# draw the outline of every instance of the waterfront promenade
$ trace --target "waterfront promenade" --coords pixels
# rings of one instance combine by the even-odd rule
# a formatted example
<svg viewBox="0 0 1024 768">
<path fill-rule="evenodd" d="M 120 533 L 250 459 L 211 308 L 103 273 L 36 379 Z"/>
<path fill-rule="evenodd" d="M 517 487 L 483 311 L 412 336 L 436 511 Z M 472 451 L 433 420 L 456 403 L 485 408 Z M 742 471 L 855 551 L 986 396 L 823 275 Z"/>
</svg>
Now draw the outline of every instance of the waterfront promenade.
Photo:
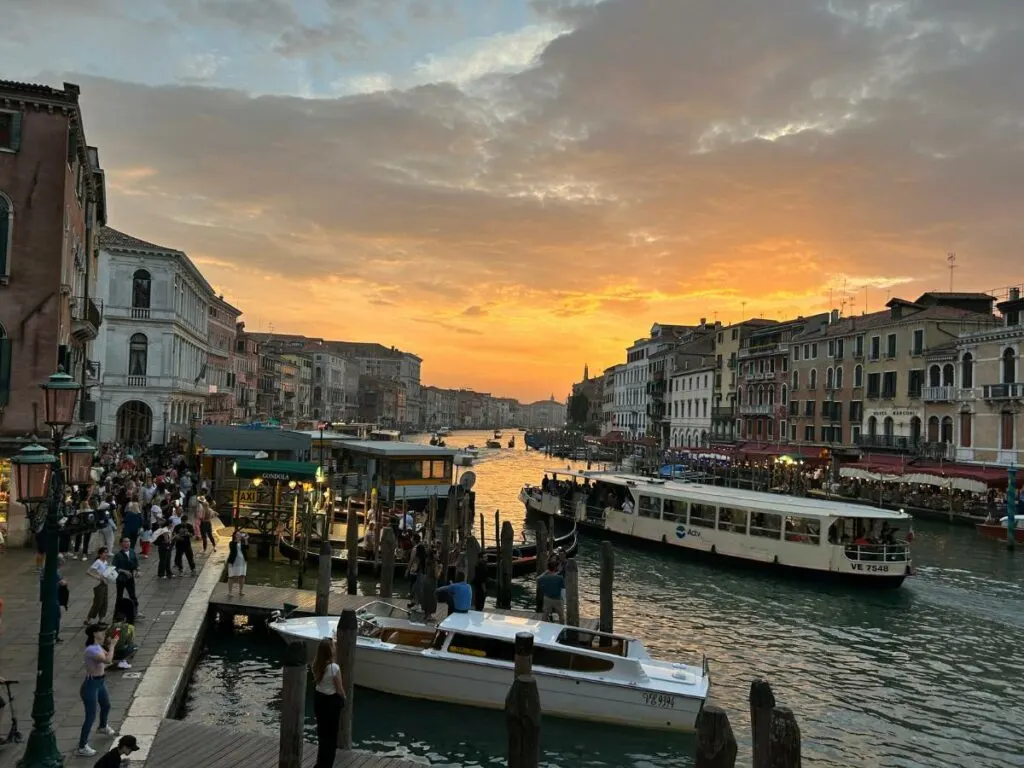
<svg viewBox="0 0 1024 768">
<path fill-rule="evenodd" d="M 157 562 L 155 556 L 142 561 L 136 584 L 140 611 L 145 617 L 136 623 L 136 641 L 139 647 L 130 670 L 109 669 L 106 681 L 112 705 L 109 724 L 120 733 L 137 735 L 143 749 L 133 757 L 133 765 L 142 764 L 164 712 L 153 718 L 156 722 L 135 719 L 136 730 L 126 720 L 139 695 L 173 697 L 178 676 L 185 674 L 190 654 L 195 650 L 197 633 L 205 617 L 206 603 L 226 560 L 227 541 L 222 538 L 217 554 L 196 551 L 197 577 L 186 576 L 168 581 L 156 579 Z M 0 676 L 21 681 L 13 690 L 20 729 L 27 740 L 32 725 L 31 712 L 36 674 L 38 634 L 40 613 L 39 580 L 32 550 L 10 546 L 0 557 L 0 594 L 5 604 L 0 649 Z M 92 599 L 92 580 L 84 575 L 92 561 L 67 560 L 60 570 L 70 588 L 69 610 L 61 612 L 61 642 L 56 649 L 54 672 L 55 731 L 59 748 L 71 763 L 92 764 L 90 760 L 74 757 L 85 712 L 78 692 L 83 675 L 84 621 Z M 0 768 L 13 768 L 24 751 L 24 743 L 0 746 Z M 199 609 L 189 607 L 190 616 L 182 612 L 202 581 L 210 586 Z M 94 733 L 89 742 L 100 753 L 110 749 L 117 738 Z M 196 623 L 190 638 L 178 623 L 182 617 Z M 0 730 L 6 735 L 10 714 L 5 710 L 0 717 Z M 110 606 L 113 611 L 115 589 L 111 587 Z"/>
</svg>

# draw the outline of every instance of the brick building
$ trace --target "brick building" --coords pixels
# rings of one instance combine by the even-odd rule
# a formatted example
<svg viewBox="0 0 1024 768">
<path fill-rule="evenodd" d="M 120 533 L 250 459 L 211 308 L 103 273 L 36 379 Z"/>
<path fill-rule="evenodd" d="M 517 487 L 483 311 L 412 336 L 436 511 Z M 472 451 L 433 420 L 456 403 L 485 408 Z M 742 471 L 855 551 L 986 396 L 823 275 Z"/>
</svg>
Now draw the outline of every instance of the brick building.
<svg viewBox="0 0 1024 768">
<path fill-rule="evenodd" d="M 96 272 L 95 231 L 105 220 L 105 184 L 96 149 L 87 145 L 79 104 L 80 87 L 66 82 L 62 89 L 0 80 L 0 523 L 6 522 L 10 477 L 9 456 L 18 450 L 25 435 L 44 432 L 41 384 L 59 365 L 87 387 L 95 383 L 97 371 L 89 356 L 100 325 L 102 313 L 94 299 Z M 93 422 L 93 406 L 86 393 L 80 413 L 82 422 Z M 16 510 L 11 509 L 10 531 L 21 533 L 24 519 L 14 520 Z"/>
</svg>

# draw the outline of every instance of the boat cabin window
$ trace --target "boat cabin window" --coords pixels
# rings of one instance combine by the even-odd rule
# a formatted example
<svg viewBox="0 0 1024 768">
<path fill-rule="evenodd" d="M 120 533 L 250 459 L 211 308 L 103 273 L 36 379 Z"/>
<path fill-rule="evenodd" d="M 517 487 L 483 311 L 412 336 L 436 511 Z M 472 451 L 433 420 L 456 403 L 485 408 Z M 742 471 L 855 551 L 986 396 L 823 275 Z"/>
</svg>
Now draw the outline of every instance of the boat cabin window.
<svg viewBox="0 0 1024 768">
<path fill-rule="evenodd" d="M 819 519 L 793 516 L 787 516 L 785 522 L 785 540 L 793 542 L 810 544 L 816 546 L 820 544 L 820 523 Z"/>
<path fill-rule="evenodd" d="M 722 530 L 737 533 L 746 534 L 747 530 L 747 519 L 748 515 L 747 510 L 732 508 L 720 508 L 718 520 L 718 530 Z"/>
<path fill-rule="evenodd" d="M 579 647 L 612 655 L 626 657 L 628 641 L 623 637 L 574 628 L 566 628 L 561 631 L 557 639 L 558 644 L 573 647 Z"/>
<path fill-rule="evenodd" d="M 502 661 L 514 661 L 515 656 L 513 643 L 511 641 L 490 637 L 458 633 L 454 633 L 448 648 L 449 652 Z"/>
<path fill-rule="evenodd" d="M 431 628 L 421 629 L 410 627 L 393 627 L 383 629 L 379 635 L 381 642 L 410 647 L 425 649 L 435 647 L 435 643 L 438 633 Z"/>
<path fill-rule="evenodd" d="M 422 460 L 421 475 L 421 479 L 435 479 L 444 480 L 451 477 L 451 467 L 446 461 L 442 460 Z"/>
<path fill-rule="evenodd" d="M 611 671 L 614 667 L 614 661 L 610 659 L 585 655 L 544 647 L 535 646 L 532 661 L 533 665 L 555 669 L 594 673 Z"/>
<path fill-rule="evenodd" d="M 401 460 L 390 460 L 387 465 L 386 474 L 391 475 L 397 481 L 413 481 L 422 479 L 422 460 L 418 459 L 405 459 Z"/>
<path fill-rule="evenodd" d="M 890 521 L 873 518 L 839 518 L 831 524 L 828 534 L 828 540 L 830 544 L 885 544 L 890 545 L 903 543 L 899 526 L 893 526 Z"/>
<path fill-rule="evenodd" d="M 661 514 L 661 499 L 656 497 L 647 496 L 640 494 L 637 512 L 639 517 L 659 518 Z"/>
<path fill-rule="evenodd" d="M 779 539 L 781 535 L 782 525 L 782 519 L 781 515 L 771 513 L 753 512 L 751 515 L 749 532 L 751 536 L 759 536 L 770 538 Z"/>
<path fill-rule="evenodd" d="M 664 499 L 662 517 L 666 522 L 681 523 L 685 524 L 687 512 L 685 501 L 676 499 Z"/>
<path fill-rule="evenodd" d="M 691 504 L 690 509 L 689 525 L 697 527 L 714 528 L 716 517 L 716 507 L 712 505 L 700 504 Z"/>
</svg>

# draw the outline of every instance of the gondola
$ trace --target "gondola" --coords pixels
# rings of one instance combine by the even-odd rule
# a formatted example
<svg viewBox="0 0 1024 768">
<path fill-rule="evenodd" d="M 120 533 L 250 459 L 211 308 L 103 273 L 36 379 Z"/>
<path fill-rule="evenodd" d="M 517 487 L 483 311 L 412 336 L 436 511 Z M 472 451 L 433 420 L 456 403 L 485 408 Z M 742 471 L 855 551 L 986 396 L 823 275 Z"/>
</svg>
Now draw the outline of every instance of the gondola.
<svg viewBox="0 0 1024 768">
<path fill-rule="evenodd" d="M 525 543 L 513 547 L 513 577 L 519 577 L 536 573 L 536 543 Z M 579 539 L 575 521 L 565 520 L 569 527 L 568 531 L 554 539 L 554 549 L 563 549 L 567 557 L 574 557 L 578 551 Z M 370 552 L 360 547 L 357 565 L 359 574 L 373 574 L 379 566 Z M 296 561 L 301 559 L 301 549 L 283 538 L 279 541 L 278 550 L 288 560 Z M 348 559 L 343 542 L 331 542 L 340 548 L 335 550 L 332 559 L 332 569 L 343 570 L 347 568 Z M 497 578 L 498 553 L 494 547 L 489 547 L 481 551 L 481 556 L 486 558 L 490 578 Z M 319 566 L 319 543 L 311 543 L 306 555 L 306 562 L 311 565 Z M 407 564 L 405 560 L 395 560 L 395 577 L 404 576 Z M 450 567 L 449 578 L 454 577 L 456 566 L 454 562 Z"/>
</svg>

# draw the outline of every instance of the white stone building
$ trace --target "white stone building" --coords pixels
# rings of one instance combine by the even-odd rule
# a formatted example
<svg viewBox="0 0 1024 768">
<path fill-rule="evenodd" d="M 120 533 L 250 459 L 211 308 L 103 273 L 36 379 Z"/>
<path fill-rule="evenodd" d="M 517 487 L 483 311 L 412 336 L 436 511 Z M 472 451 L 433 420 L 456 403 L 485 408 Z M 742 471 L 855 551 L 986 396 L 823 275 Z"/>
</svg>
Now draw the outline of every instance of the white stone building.
<svg viewBox="0 0 1024 768">
<path fill-rule="evenodd" d="M 691 370 L 684 368 L 674 370 L 669 380 L 667 399 L 670 435 L 669 446 L 673 448 L 695 448 L 707 445 L 710 439 L 712 420 L 713 397 L 715 389 L 716 365 L 705 365 Z"/>
<path fill-rule="evenodd" d="M 102 369 L 97 419 L 99 440 L 139 444 L 167 443 L 175 438 L 188 438 L 191 417 L 202 422 L 206 398 L 210 390 L 206 377 L 209 350 L 208 337 L 208 315 L 216 293 L 188 257 L 180 251 L 141 240 L 105 226 L 100 232 L 97 296 L 104 306 L 104 320 L 95 345 Z"/>
</svg>

